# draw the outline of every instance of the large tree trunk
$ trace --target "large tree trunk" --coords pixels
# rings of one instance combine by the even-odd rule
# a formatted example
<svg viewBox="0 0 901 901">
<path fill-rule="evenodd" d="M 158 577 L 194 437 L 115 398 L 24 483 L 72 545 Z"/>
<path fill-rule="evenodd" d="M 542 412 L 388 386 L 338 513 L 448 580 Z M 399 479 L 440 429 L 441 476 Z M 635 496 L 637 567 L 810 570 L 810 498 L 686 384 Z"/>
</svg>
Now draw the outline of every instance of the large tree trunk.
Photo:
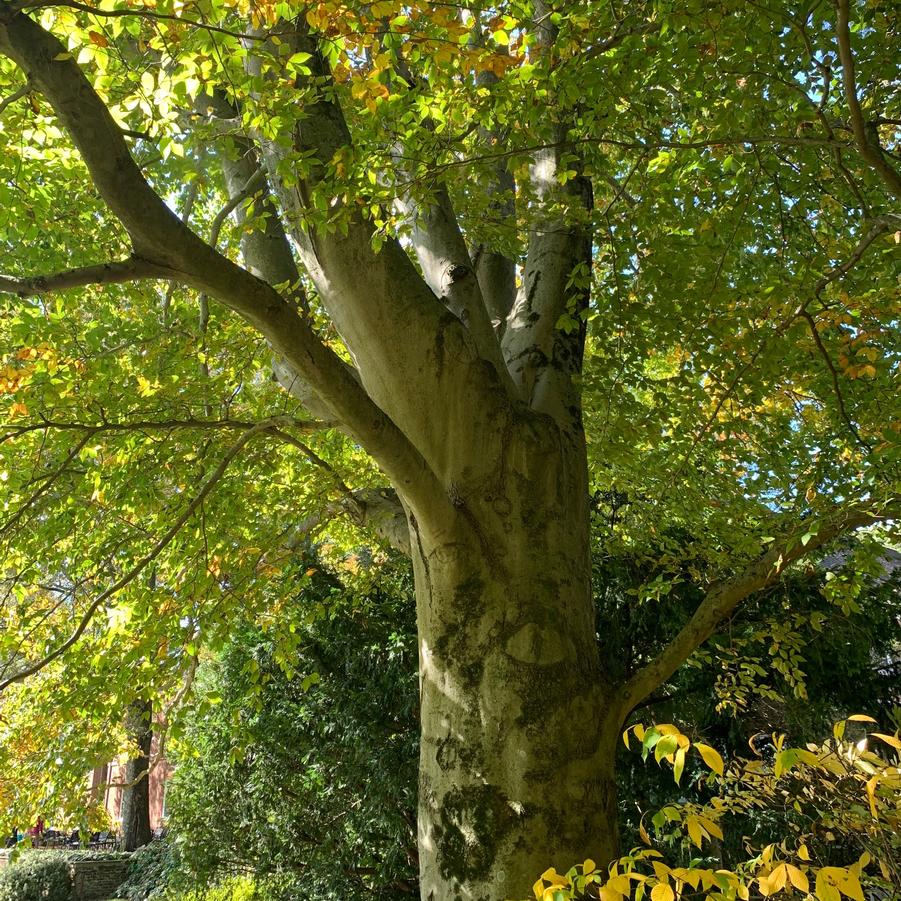
<svg viewBox="0 0 901 901">
<path fill-rule="evenodd" d="M 419 821 L 422 898 L 426 901 L 502 901 L 530 896 L 532 883 L 550 865 L 562 870 L 589 857 L 605 862 L 617 852 L 613 754 L 619 723 L 608 700 L 599 658 L 591 590 L 585 454 L 581 439 L 562 447 L 556 429 L 553 441 L 522 429 L 509 440 L 494 484 L 482 483 L 481 490 L 459 500 L 456 516 L 439 524 L 410 520 L 417 590 L 422 716 Z"/>
<path fill-rule="evenodd" d="M 120 845 L 123 851 L 133 851 L 151 842 L 149 770 L 152 736 L 152 702 L 139 700 L 132 703 L 127 714 L 126 727 L 129 737 L 137 748 L 137 753 L 128 759 L 125 770 L 125 785 L 122 796 L 120 811 L 122 825 Z"/>
</svg>

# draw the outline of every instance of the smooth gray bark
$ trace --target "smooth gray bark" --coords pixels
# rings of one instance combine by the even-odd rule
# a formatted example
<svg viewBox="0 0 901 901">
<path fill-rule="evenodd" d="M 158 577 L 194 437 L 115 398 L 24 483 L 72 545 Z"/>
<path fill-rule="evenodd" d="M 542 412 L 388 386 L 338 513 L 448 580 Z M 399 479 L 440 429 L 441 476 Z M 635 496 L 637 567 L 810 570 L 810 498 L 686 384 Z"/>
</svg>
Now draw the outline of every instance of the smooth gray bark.
<svg viewBox="0 0 901 901">
<path fill-rule="evenodd" d="M 422 717 L 419 816 L 421 887 L 423 901 L 498 901 L 525 896 L 537 876 L 552 864 L 564 869 L 588 857 L 606 860 L 617 851 L 613 751 L 620 724 L 603 677 L 597 645 L 588 550 L 587 474 L 582 439 L 536 429 L 526 421 L 512 418 L 503 445 L 472 493 L 461 486 L 452 517 L 411 516 L 411 541 L 416 576 Z"/>
</svg>

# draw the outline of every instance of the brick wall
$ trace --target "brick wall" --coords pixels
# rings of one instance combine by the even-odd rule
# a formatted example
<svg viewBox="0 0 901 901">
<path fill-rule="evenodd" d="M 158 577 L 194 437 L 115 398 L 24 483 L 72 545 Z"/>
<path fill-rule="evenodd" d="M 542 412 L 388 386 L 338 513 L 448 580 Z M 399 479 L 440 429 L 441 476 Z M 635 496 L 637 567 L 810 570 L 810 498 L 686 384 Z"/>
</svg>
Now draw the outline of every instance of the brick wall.
<svg viewBox="0 0 901 901">
<path fill-rule="evenodd" d="M 86 860 L 70 862 L 70 870 L 73 880 L 75 901 L 102 901 L 116 897 L 116 889 L 124 880 L 129 864 L 129 860 L 101 861 Z"/>
<path fill-rule="evenodd" d="M 73 883 L 75 901 L 106 901 L 117 897 L 117 889 L 125 878 L 130 860 L 95 860 L 69 861 L 69 868 Z M 8 850 L 0 850 L 0 870 L 7 866 L 10 853 Z"/>
</svg>

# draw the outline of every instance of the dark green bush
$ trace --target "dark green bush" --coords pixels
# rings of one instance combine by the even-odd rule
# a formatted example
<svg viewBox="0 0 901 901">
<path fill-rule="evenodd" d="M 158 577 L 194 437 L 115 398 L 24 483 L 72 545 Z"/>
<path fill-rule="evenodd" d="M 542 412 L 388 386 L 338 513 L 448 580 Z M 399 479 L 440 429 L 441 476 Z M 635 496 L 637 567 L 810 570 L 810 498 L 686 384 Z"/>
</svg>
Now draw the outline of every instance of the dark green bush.
<svg viewBox="0 0 901 901">
<path fill-rule="evenodd" d="M 416 889 L 415 826 L 418 703 L 414 606 L 407 567 L 384 565 L 375 580 L 357 592 L 318 565 L 294 607 L 281 613 L 292 627 L 266 631 L 251 622 L 239 629 L 217 659 L 205 662 L 196 678 L 197 701 L 177 740 L 174 777 L 170 786 L 170 834 L 179 850 L 181 874 L 169 884 L 174 889 L 211 886 L 235 874 L 253 873 L 257 897 L 272 901 L 344 901 L 349 898 L 391 901 Z"/>
<path fill-rule="evenodd" d="M 171 874 L 177 865 L 174 850 L 166 839 L 157 839 L 133 853 L 125 880 L 117 891 L 119 896 L 130 901 L 142 901 L 161 896 L 167 885 Z"/>
<path fill-rule="evenodd" d="M 16 861 L 0 873 L 0 901 L 71 901 L 73 894 L 72 880 L 66 854 L 49 852 L 24 852 Z"/>
</svg>

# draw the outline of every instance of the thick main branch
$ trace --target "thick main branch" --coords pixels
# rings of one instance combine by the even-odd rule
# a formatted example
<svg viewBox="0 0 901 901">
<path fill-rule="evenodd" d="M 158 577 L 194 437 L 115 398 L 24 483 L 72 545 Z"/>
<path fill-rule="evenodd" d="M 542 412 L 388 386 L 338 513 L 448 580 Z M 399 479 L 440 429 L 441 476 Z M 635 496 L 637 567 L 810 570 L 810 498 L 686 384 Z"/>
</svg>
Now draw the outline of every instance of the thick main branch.
<svg viewBox="0 0 901 901">
<path fill-rule="evenodd" d="M 842 82 L 845 99 L 849 109 L 852 129 L 857 147 L 861 155 L 873 168 L 885 184 L 897 198 L 901 198 L 901 177 L 886 159 L 879 142 L 875 123 L 871 125 L 865 121 L 860 103 L 858 99 L 854 58 L 851 46 L 849 22 L 849 0 L 838 0 L 836 30 L 842 73 Z"/>
</svg>

